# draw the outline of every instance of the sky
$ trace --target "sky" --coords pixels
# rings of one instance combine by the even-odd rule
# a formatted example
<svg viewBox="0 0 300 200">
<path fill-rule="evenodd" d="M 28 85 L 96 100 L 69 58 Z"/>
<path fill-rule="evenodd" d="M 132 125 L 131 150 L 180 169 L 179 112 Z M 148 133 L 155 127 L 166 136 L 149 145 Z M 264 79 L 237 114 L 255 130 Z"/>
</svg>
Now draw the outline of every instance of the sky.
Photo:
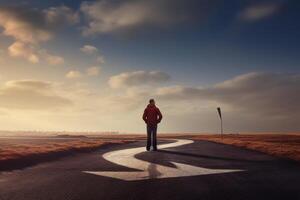
<svg viewBox="0 0 300 200">
<path fill-rule="evenodd" d="M 163 115 L 163 119 L 158 130 L 165 133 L 184 132 L 219 132 L 220 122 L 216 108 L 221 106 L 225 132 L 272 131 L 300 131 L 300 61 L 299 57 L 300 47 L 300 2 L 295 0 L 146 0 L 53 0 L 49 1 L 27 0 L 0 0 L 0 130 L 74 131 L 118 131 L 124 133 L 141 133 L 145 131 L 145 125 L 141 118 L 150 98 L 154 98 Z"/>
</svg>

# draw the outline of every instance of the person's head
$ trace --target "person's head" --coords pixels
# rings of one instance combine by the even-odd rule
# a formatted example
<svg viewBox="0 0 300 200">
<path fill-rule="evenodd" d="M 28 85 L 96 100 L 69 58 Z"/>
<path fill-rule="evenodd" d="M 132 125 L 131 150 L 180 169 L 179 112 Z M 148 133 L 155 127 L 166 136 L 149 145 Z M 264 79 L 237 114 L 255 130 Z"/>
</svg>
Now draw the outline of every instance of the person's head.
<svg viewBox="0 0 300 200">
<path fill-rule="evenodd" d="M 150 103 L 148 104 L 155 105 L 155 100 L 154 99 L 150 99 L 149 102 Z"/>
</svg>

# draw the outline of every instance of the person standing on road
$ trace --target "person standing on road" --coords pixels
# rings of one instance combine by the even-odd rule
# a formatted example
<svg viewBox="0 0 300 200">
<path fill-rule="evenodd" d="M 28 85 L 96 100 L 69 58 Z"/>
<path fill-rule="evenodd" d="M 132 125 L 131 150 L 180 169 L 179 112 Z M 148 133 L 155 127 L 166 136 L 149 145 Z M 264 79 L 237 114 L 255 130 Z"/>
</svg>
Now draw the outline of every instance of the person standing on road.
<svg viewBox="0 0 300 200">
<path fill-rule="evenodd" d="M 145 108 L 143 116 L 143 119 L 147 125 L 147 146 L 146 148 L 148 152 L 149 151 L 152 144 L 153 147 L 153 150 L 156 151 L 157 149 L 157 137 L 156 139 L 157 133 L 157 124 L 161 122 L 162 118 L 162 115 L 158 107 L 156 107 L 154 99 L 150 99 L 149 102 L 148 106 Z"/>
</svg>

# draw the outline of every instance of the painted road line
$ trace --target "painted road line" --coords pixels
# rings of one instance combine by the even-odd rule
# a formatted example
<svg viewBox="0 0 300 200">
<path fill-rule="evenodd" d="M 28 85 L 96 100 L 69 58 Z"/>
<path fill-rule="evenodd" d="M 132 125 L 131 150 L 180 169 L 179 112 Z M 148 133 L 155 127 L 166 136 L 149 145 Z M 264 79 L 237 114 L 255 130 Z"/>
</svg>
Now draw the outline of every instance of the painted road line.
<svg viewBox="0 0 300 200">
<path fill-rule="evenodd" d="M 130 171 L 130 172 L 119 171 L 121 172 L 113 171 L 83 171 L 86 173 L 102 176 L 114 178 L 129 181 L 151 179 L 170 178 L 192 176 L 215 174 L 243 171 L 239 169 L 214 169 L 204 168 L 176 162 L 170 162 L 176 166 L 176 168 L 160 165 L 138 159 L 134 156 L 145 151 L 145 147 L 136 147 L 138 148 L 133 148 L 114 151 L 103 154 L 103 158 L 113 163 L 126 167 L 139 170 L 135 172 Z M 158 148 L 161 149 L 181 146 L 184 145 L 191 144 L 195 141 L 191 140 L 179 139 L 174 142 L 166 144 L 159 145 Z M 154 153 L 160 153 L 159 151 Z"/>
</svg>

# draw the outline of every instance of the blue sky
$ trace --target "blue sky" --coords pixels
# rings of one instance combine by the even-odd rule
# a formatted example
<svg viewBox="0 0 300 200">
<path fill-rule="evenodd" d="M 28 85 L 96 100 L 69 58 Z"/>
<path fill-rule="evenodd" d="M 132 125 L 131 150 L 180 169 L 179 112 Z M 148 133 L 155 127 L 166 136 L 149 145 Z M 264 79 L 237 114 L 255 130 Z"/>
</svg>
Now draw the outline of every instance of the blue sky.
<svg viewBox="0 0 300 200">
<path fill-rule="evenodd" d="M 114 0 L 82 1 L 66 0 L 38 1 L 34 0 L 22 1 L 0 1 L 0 30 L 1 68 L 2 94 L 0 102 L 4 102 L 2 120 L 7 130 L 14 123 L 11 116 L 18 116 L 15 122 L 17 129 L 86 130 L 117 130 L 131 132 L 142 132 L 144 124 L 135 122 L 146 104 L 149 97 L 158 98 L 158 105 L 162 107 L 167 118 L 161 129 L 166 132 L 181 132 L 216 131 L 215 107 L 221 105 L 228 114 L 228 131 L 285 130 L 300 130 L 294 114 L 287 111 L 300 112 L 289 104 L 296 104 L 299 98 L 296 94 L 299 90 L 299 76 L 300 26 L 297 22 L 300 18 L 300 3 L 294 0 L 264 1 L 235 0 L 227 1 L 218 0 L 206 1 L 155 0 L 151 1 L 141 0 L 128 0 L 124 1 Z M 21 92 L 28 90 L 27 84 L 34 84 L 39 87 L 46 82 L 50 84 L 53 91 L 49 94 L 36 87 L 31 89 L 25 94 L 37 93 L 44 98 L 54 97 L 63 103 L 61 107 L 49 102 L 38 108 L 23 102 L 16 102 L 12 105 L 5 102 L 14 98 L 30 99 Z M 118 108 L 101 119 L 96 118 L 102 114 L 101 110 L 116 104 Z M 270 82 L 265 91 L 253 90 L 254 85 L 267 83 Z M 30 123 L 22 121 L 24 109 L 30 112 Z M 77 122 L 85 120 L 83 114 L 94 119 L 84 125 Z M 12 86 L 23 89 L 11 94 Z M 95 48 L 89 52 L 82 50 L 85 46 Z M 268 118 L 267 122 L 258 122 L 256 118 Z M 289 97 L 290 101 L 281 100 L 280 95 Z M 66 125 L 59 124 L 61 119 L 66 119 Z M 39 117 L 44 115 L 46 122 Z M 242 101 L 235 100 L 241 97 Z M 235 123 L 238 118 L 240 123 Z M 68 101 L 72 106 L 67 105 Z"/>
<path fill-rule="evenodd" d="M 168 72 L 181 79 L 185 82 L 188 78 L 201 84 L 216 82 L 240 74 L 254 71 L 299 72 L 299 60 L 297 54 L 299 47 L 300 40 L 298 36 L 300 33 L 300 28 L 295 22 L 295 18 L 299 17 L 299 10 L 295 1 L 284 1 L 280 2 L 284 8 L 266 19 L 259 19 L 254 22 L 241 22 L 236 18 L 242 10 L 247 8 L 247 3 L 238 3 L 241 1 L 229 1 L 229 3 L 220 3 L 214 12 L 217 14 L 211 14 L 205 22 L 195 19 L 187 24 L 180 24 L 176 26 L 166 28 L 166 30 L 150 27 L 128 36 L 118 35 L 103 35 L 86 38 L 82 41 L 80 33 L 74 33 L 68 42 L 73 43 L 74 39 L 78 41 L 78 45 L 82 44 L 87 41 L 101 47 L 109 59 L 113 62 L 118 64 L 122 63 L 122 67 L 126 70 L 143 68 L 150 70 L 154 68 L 158 68 Z M 69 5 L 75 8 L 79 6 L 80 2 L 73 2 L 70 4 L 67 0 L 64 4 Z M 61 38 L 66 39 L 70 35 L 64 34 Z M 272 3 L 275 1 L 266 1 Z M 221 69 L 222 73 L 218 73 Z"/>
</svg>

